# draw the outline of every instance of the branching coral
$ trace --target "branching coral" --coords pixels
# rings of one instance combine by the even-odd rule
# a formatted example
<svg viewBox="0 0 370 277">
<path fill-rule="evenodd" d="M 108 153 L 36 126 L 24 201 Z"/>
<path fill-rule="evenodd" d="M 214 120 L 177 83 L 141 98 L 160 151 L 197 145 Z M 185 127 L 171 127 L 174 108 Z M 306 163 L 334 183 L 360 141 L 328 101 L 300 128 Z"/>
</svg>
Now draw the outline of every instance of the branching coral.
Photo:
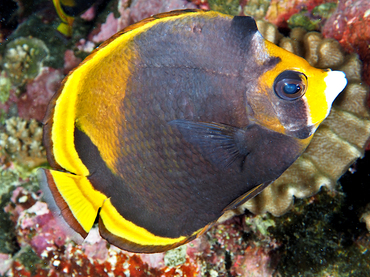
<svg viewBox="0 0 370 277">
<path fill-rule="evenodd" d="M 332 39 L 324 39 L 319 33 L 311 32 L 307 33 L 301 29 L 294 29 L 290 37 L 280 40 L 280 46 L 306 58 L 311 65 L 321 68 L 330 68 L 345 71 L 349 83 L 346 88 L 335 101 L 330 114 L 317 131 L 310 145 L 301 157 L 276 181 L 259 195 L 239 208 L 239 212 L 246 208 L 255 213 L 262 213 L 267 211 L 277 216 L 284 214 L 292 206 L 294 196 L 300 198 L 308 197 L 318 192 L 322 186 L 334 188 L 337 181 L 355 160 L 362 156 L 370 135 L 370 114 L 366 104 L 368 87 L 361 82 L 361 63 L 356 54 L 344 55 L 338 42 Z M 270 39 L 276 41 L 276 35 Z"/>
<path fill-rule="evenodd" d="M 13 117 L 6 120 L 3 132 L 0 133 L 0 153 L 3 159 L 9 159 L 29 168 L 33 168 L 41 164 L 46 162 L 46 155 L 44 147 L 42 145 L 42 129 L 39 123 L 33 119 L 29 121 L 23 120 L 17 117 Z"/>
<path fill-rule="evenodd" d="M 22 85 L 28 80 L 32 79 L 38 75 L 42 66 L 42 63 L 48 55 L 49 51 L 44 42 L 38 39 L 34 38 L 28 38 L 22 37 L 12 41 L 7 44 L 4 56 L 4 68 L 11 80 L 13 85 L 17 86 Z"/>
</svg>

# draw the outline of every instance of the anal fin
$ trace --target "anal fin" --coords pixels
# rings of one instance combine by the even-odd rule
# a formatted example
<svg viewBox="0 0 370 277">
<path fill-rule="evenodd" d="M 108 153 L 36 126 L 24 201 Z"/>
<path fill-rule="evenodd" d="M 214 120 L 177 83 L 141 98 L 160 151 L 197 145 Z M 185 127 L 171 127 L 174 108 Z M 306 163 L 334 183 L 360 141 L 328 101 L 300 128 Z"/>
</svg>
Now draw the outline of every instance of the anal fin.
<svg viewBox="0 0 370 277">
<path fill-rule="evenodd" d="M 39 169 L 39 177 L 40 183 L 50 207 L 55 216 L 60 217 L 75 231 L 85 238 L 92 227 L 97 216 L 99 209 L 107 197 L 100 192 L 94 189 L 87 177 L 71 174 L 71 173 L 45 169 Z"/>
</svg>

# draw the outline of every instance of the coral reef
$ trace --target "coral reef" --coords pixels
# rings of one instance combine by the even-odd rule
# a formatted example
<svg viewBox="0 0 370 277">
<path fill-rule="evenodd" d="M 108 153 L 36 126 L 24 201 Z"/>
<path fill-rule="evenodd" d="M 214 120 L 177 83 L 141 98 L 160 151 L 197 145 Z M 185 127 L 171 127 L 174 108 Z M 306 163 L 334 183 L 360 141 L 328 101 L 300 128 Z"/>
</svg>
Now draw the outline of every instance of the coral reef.
<svg viewBox="0 0 370 277">
<path fill-rule="evenodd" d="M 0 112 L 7 113 L 7 117 L 18 116 L 24 119 L 28 120 L 33 118 L 39 121 L 42 121 L 46 111 L 47 106 L 51 98 L 58 88 L 63 77 L 62 70 L 60 69 L 55 69 L 47 67 L 43 67 L 40 74 L 36 78 L 29 80 L 22 90 L 24 91 L 22 94 L 17 96 L 17 91 L 12 87 L 5 85 L 4 91 L 0 91 L 0 96 L 8 97 L 7 101 L 3 104 L 0 101 Z M 66 68 L 76 66 L 77 57 L 67 56 Z M 2 79 L 0 76 L 0 84 Z M 5 77 L 5 83 L 7 78 Z"/>
<path fill-rule="evenodd" d="M 330 2 L 329 3 L 325 3 L 315 7 L 309 12 L 305 9 L 304 9 L 297 13 L 292 15 L 287 21 L 289 29 L 292 29 L 296 27 L 301 27 L 308 31 L 319 30 L 321 27 L 336 9 L 338 4 Z"/>
<path fill-rule="evenodd" d="M 20 117 L 28 120 L 32 118 L 41 122 L 45 114 L 47 106 L 51 98 L 58 89 L 61 81 L 63 77 L 61 70 L 57 70 L 52 68 L 44 67 L 41 72 L 39 76 L 28 82 L 26 88 L 26 92 L 20 96 L 17 102 L 18 113 Z"/>
<path fill-rule="evenodd" d="M 107 17 L 105 21 L 98 30 L 93 30 L 90 36 L 95 43 L 103 42 L 118 31 L 126 27 L 132 23 L 139 21 L 154 14 L 161 13 L 172 10 L 179 9 L 194 9 L 198 7 L 196 5 L 185 0 L 170 0 L 172 1 L 158 0 L 149 1 L 141 0 L 136 0 L 131 3 L 127 0 L 119 0 L 118 7 L 118 12 L 120 16 L 116 18 L 113 12 L 108 13 Z"/>
<path fill-rule="evenodd" d="M 9 78 L 7 78 L 5 72 L 1 72 L 0 75 L 0 103 L 4 103 L 9 99 L 11 86 L 11 82 Z"/>
<path fill-rule="evenodd" d="M 287 22 L 291 16 L 298 14 L 302 12 L 302 15 L 308 17 L 306 20 L 313 16 L 311 13 L 315 7 L 327 3 L 336 3 L 338 0 L 296 0 L 292 1 L 286 0 L 272 0 L 265 17 L 266 20 L 280 27 L 287 28 Z M 318 16 L 322 19 L 328 16 L 324 11 L 332 12 L 332 9 L 321 8 L 314 11 L 314 15 Z M 318 11 L 322 11 L 321 13 Z"/>
<path fill-rule="evenodd" d="M 40 72 L 44 59 L 47 58 L 49 51 L 44 42 L 41 40 L 34 38 L 28 38 L 22 37 L 11 41 L 7 44 L 6 49 L 4 56 L 3 66 L 9 77 L 11 81 L 14 86 L 19 86 L 24 84 L 28 80 L 35 78 Z"/>
<path fill-rule="evenodd" d="M 128 253 L 117 248 L 109 246 L 106 241 L 101 238 L 95 229 L 89 235 L 85 242 L 81 245 L 77 245 L 60 230 L 58 223 L 44 202 L 41 202 L 39 196 L 31 197 L 32 194 L 20 186 L 14 193 L 5 210 L 11 214 L 11 219 L 16 226 L 16 237 L 22 249 L 8 262 L 2 273 L 6 273 L 13 276 L 72 276 L 76 275 L 89 276 L 128 276 L 196 276 L 200 269 L 195 261 L 185 256 L 186 246 L 171 252 L 177 252 L 177 254 L 166 253 L 167 259 L 164 254 L 144 255 Z"/>
<path fill-rule="evenodd" d="M 275 254 L 279 256 L 280 262 L 277 267 L 277 271 L 283 276 L 305 276 L 306 272 L 310 272 L 313 276 L 367 276 L 369 269 L 369 265 L 370 253 L 364 250 L 369 242 L 370 234 L 363 233 L 363 229 L 358 221 L 356 223 L 356 217 L 354 211 L 348 211 L 348 207 L 345 205 L 345 194 L 334 191 L 324 190 L 315 196 L 309 199 L 299 201 L 291 212 L 279 218 L 275 218 L 276 226 L 269 229 L 271 235 L 275 237 L 281 242 L 281 246 Z M 355 244 L 351 241 L 355 237 Z"/>
<path fill-rule="evenodd" d="M 42 145 L 42 126 L 34 119 L 27 121 L 20 118 L 13 117 L 6 120 L 3 129 L 0 134 L 0 151 L 2 162 L 13 161 L 22 166 L 29 168 L 33 168 L 47 162 L 46 161 L 46 155 L 44 147 Z"/>
<path fill-rule="evenodd" d="M 263 19 L 265 16 L 270 5 L 271 1 L 272 0 L 249 0 L 243 8 L 243 13 L 244 15 L 248 15 L 253 17 L 256 19 Z"/>
<path fill-rule="evenodd" d="M 226 14 L 233 15 L 238 15 L 240 12 L 239 0 L 208 0 L 209 8 L 212 10 L 218 11 Z"/>
<path fill-rule="evenodd" d="M 155 0 L 150 2 L 143 0 L 133 0 L 130 6 L 130 15 L 132 22 L 136 22 L 157 13 L 160 13 L 172 10 L 179 9 L 187 9 L 198 8 L 195 5 L 185 0 Z"/>
<path fill-rule="evenodd" d="M 280 34 L 276 25 L 269 23 L 263 20 L 257 20 L 256 23 L 259 31 L 263 36 L 266 39 L 275 44 L 277 44 L 283 36 Z"/>
<path fill-rule="evenodd" d="M 20 250 L 20 248 L 16 238 L 15 229 L 15 223 L 18 217 L 19 213 L 25 209 L 30 207 L 29 203 L 35 203 L 39 196 L 38 197 L 39 184 L 34 174 L 24 170 L 19 167 L 15 167 L 13 163 L 9 162 L 0 166 L 0 184 L 1 182 L 0 191 L 0 255 L 10 255 L 9 259 Z M 9 205 L 12 201 L 16 203 L 12 208 L 14 216 L 9 216 Z M 4 274 L 3 272 L 2 263 L 0 263 L 0 274 Z M 6 261 L 4 256 L 4 264 L 9 265 Z M 23 189 L 27 187 L 27 190 Z"/>
<path fill-rule="evenodd" d="M 364 79 L 370 86 L 370 51 L 368 47 L 370 43 L 370 2 L 366 0 L 353 0 L 347 1 L 343 0 L 339 0 L 338 7 L 336 11 L 328 20 L 325 24 L 322 31 L 324 37 L 336 39 L 347 52 L 351 53 L 353 52 L 358 53 L 364 64 Z"/>
<path fill-rule="evenodd" d="M 64 59 L 64 63 L 63 72 L 65 75 L 69 74 L 67 73 L 76 67 L 77 67 L 82 60 L 81 58 L 76 57 L 73 51 L 71 50 L 66 50 L 65 52 Z"/>
<path fill-rule="evenodd" d="M 365 209 L 365 212 L 362 214 L 360 219 L 362 223 L 363 222 L 366 223 L 366 226 L 370 233 L 370 204 L 368 204 Z"/>
<path fill-rule="evenodd" d="M 56 15 L 50 12 L 51 2 L 41 0 L 46 7 L 28 16 L 24 13 L 17 13 L 16 24 L 10 24 L 10 17 L 6 15 L 0 27 L 0 42 L 10 41 L 0 48 L 0 66 L 3 70 L 0 77 L 0 106 L 6 119 L 0 131 L 0 275 L 13 276 L 239 276 L 368 276 L 370 236 L 365 226 L 370 226 L 368 157 L 358 161 L 347 170 L 350 164 L 363 155 L 370 128 L 370 118 L 366 103 L 368 88 L 363 82 L 364 78 L 370 83 L 369 43 L 369 2 L 365 0 L 339 1 L 337 11 L 326 21 L 323 33 L 307 32 L 307 26 L 317 19 L 323 19 L 314 27 L 318 29 L 332 12 L 336 0 L 251 0 L 247 1 L 165 0 L 120 0 L 110 1 L 105 10 L 90 10 L 82 19 L 76 18 L 72 39 L 66 41 L 55 35 Z M 191 8 L 218 9 L 231 14 L 248 14 L 260 19 L 266 18 L 278 26 L 262 20 L 257 21 L 258 27 L 265 38 L 305 58 L 314 66 L 324 68 L 328 67 L 345 72 L 349 81 L 347 88 L 338 98 L 328 119 L 322 124 L 310 146 L 298 161 L 272 185 L 257 197 L 237 210 L 230 211 L 212 228 L 199 238 L 186 245 L 168 252 L 151 255 L 128 253 L 109 245 L 94 229 L 83 244 L 76 244 L 72 238 L 61 230 L 43 200 L 32 168 L 45 162 L 45 154 L 41 142 L 40 124 L 33 119 L 41 120 L 48 101 L 57 88 L 62 78 L 102 41 L 120 29 L 153 14 L 177 8 Z M 43 42 L 49 54 L 38 64 L 36 75 L 21 70 L 27 63 L 14 59 L 17 50 L 30 62 L 32 54 L 17 39 L 31 36 Z M 296 27 L 293 14 L 309 21 L 300 28 L 294 28 L 285 39 L 279 31 L 287 34 L 288 21 Z M 14 86 L 23 87 L 24 94 L 16 96 Z M 342 49 L 360 54 L 345 54 Z M 337 181 L 346 170 L 345 175 Z"/>
</svg>

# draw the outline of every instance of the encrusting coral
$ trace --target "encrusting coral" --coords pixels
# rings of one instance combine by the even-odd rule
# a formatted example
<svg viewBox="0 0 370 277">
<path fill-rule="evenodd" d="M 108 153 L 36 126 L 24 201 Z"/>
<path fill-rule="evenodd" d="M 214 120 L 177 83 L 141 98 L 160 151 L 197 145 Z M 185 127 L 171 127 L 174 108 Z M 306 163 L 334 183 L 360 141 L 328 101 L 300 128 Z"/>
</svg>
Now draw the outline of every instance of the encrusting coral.
<svg viewBox="0 0 370 277">
<path fill-rule="evenodd" d="M 15 162 L 30 169 L 40 165 L 46 162 L 46 155 L 45 150 L 42 144 L 42 128 L 40 123 L 33 119 L 29 121 L 24 120 L 18 117 L 13 117 L 6 120 L 3 129 L 0 133 L 0 152 L 2 160 L 10 160 Z"/>
<path fill-rule="evenodd" d="M 337 41 L 330 39 L 324 39 L 321 34 L 314 32 L 305 32 L 302 28 L 292 30 L 290 37 L 281 39 L 280 46 L 306 58 L 312 66 L 323 68 L 328 68 L 345 71 L 349 83 L 346 88 L 339 96 L 334 103 L 330 114 L 317 131 L 310 145 L 298 160 L 279 178 L 259 195 L 238 208 L 237 214 L 247 209 L 257 214 L 268 211 L 276 216 L 284 214 L 292 205 L 294 197 L 303 198 L 316 194 L 323 186 L 334 188 L 338 180 L 354 161 L 362 156 L 370 136 L 370 114 L 366 103 L 369 88 L 361 81 L 361 62 L 356 54 L 345 55 Z M 271 30 L 264 36 L 273 42 L 277 41 L 280 35 L 269 26 L 261 28 L 263 35 L 265 30 Z M 259 26 L 264 26 L 260 21 Z"/>
<path fill-rule="evenodd" d="M 44 42 L 41 40 L 34 38 L 21 37 L 8 43 L 4 55 L 3 66 L 14 86 L 19 86 L 24 84 L 28 80 L 35 78 L 39 73 L 43 62 L 45 58 L 47 58 L 49 51 Z"/>
</svg>

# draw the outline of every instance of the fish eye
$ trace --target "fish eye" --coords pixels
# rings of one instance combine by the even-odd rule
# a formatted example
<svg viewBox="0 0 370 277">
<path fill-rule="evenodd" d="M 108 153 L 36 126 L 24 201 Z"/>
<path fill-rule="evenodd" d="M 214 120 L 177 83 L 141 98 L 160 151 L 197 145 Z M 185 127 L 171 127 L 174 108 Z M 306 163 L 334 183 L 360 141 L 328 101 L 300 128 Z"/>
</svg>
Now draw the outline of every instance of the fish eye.
<svg viewBox="0 0 370 277">
<path fill-rule="evenodd" d="M 285 71 L 280 73 L 275 80 L 274 85 L 274 90 L 278 97 L 285 100 L 295 100 L 303 96 L 306 90 L 307 84 L 307 77 L 302 73 L 294 71 Z"/>
</svg>

